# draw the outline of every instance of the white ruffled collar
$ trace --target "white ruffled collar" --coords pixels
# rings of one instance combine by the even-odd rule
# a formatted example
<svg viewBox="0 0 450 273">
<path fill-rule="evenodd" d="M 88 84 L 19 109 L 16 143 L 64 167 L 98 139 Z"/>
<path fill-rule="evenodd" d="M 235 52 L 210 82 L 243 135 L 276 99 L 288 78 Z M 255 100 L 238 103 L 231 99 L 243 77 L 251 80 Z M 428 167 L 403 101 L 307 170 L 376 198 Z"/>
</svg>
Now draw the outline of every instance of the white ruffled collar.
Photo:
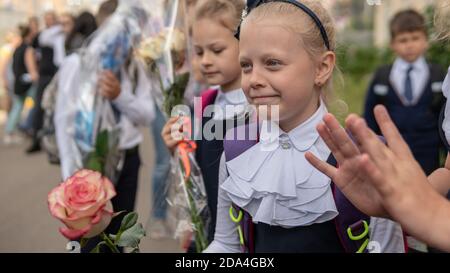
<svg viewBox="0 0 450 273">
<path fill-rule="evenodd" d="M 214 120 L 220 120 L 231 119 L 240 114 L 244 112 L 246 108 L 245 107 L 248 103 L 246 96 L 241 88 L 234 90 L 224 92 L 219 88 L 217 96 L 215 100 L 215 106 L 218 107 L 214 112 L 214 117 L 213 115 Z M 234 108 L 234 111 L 230 111 L 230 109 L 227 109 L 227 106 L 239 106 Z"/>
<path fill-rule="evenodd" d="M 232 202 L 249 212 L 255 223 L 259 222 L 286 227 L 304 226 L 328 221 L 336 217 L 338 213 L 334 201 L 330 185 L 331 180 L 307 162 L 304 156 L 308 150 L 323 160 L 327 160 L 330 151 L 318 134 L 315 127 L 320 123 L 327 110 L 323 102 L 314 115 L 297 127 L 288 133 L 284 133 L 281 129 L 268 131 L 262 126 L 260 136 L 260 141 L 255 145 L 242 154 L 226 163 L 229 176 L 220 187 L 226 191 Z"/>
<path fill-rule="evenodd" d="M 290 142 L 299 151 L 304 152 L 310 149 L 311 146 L 316 143 L 319 137 L 316 127 L 322 120 L 323 116 L 328 112 L 325 105 L 322 101 L 318 109 L 311 117 L 301 124 L 287 133 L 280 129 L 275 122 L 271 122 L 263 121 L 261 126 L 260 141 L 264 149 L 276 148 L 284 143 Z"/>
</svg>

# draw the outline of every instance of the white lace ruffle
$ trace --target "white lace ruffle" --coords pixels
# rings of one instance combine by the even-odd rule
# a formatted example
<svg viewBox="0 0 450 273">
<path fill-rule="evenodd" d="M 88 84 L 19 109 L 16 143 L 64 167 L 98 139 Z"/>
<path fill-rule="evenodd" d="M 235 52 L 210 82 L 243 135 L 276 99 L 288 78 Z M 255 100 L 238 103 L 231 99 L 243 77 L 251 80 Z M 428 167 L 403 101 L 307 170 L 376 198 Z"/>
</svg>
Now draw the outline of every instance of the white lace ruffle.
<svg viewBox="0 0 450 273">
<path fill-rule="evenodd" d="M 323 105 L 311 119 L 302 124 L 300 130 L 295 129 L 287 135 L 283 134 L 279 141 L 287 145 L 279 145 L 275 150 L 269 151 L 263 147 L 268 143 L 259 142 L 241 155 L 226 163 L 229 176 L 221 186 L 228 194 L 233 203 L 249 212 L 255 222 L 259 222 L 286 227 L 304 226 L 328 221 L 336 217 L 338 213 L 334 201 L 329 178 L 317 170 L 304 158 L 307 151 L 311 152 L 321 159 L 326 160 L 330 153 L 324 142 L 320 138 L 314 127 L 319 123 L 327 109 Z M 302 131 L 306 134 L 298 135 Z"/>
</svg>

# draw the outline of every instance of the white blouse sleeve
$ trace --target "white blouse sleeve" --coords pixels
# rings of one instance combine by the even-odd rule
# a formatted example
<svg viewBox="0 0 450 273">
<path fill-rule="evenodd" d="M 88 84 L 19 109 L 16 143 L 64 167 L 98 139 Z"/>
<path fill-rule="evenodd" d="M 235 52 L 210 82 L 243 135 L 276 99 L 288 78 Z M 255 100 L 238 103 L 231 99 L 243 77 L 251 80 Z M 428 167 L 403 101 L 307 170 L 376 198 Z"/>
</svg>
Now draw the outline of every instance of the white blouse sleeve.
<svg viewBox="0 0 450 273">
<path fill-rule="evenodd" d="M 143 67 L 139 64 L 137 65 L 138 73 L 137 85 L 134 92 L 130 78 L 127 74 L 122 68 L 121 91 L 119 95 L 113 102 L 125 116 L 135 124 L 145 126 L 149 126 L 155 117 L 155 112 L 153 100 L 151 93 L 152 85 Z"/>
<path fill-rule="evenodd" d="M 224 154 L 223 153 L 220 161 L 219 178 L 219 190 L 218 194 L 217 217 L 215 235 L 213 241 L 203 253 L 236 253 L 241 252 L 237 228 L 237 224 L 231 221 L 229 214 L 229 210 L 232 203 L 230 199 L 226 193 L 221 187 L 221 186 L 228 176 Z"/>
</svg>

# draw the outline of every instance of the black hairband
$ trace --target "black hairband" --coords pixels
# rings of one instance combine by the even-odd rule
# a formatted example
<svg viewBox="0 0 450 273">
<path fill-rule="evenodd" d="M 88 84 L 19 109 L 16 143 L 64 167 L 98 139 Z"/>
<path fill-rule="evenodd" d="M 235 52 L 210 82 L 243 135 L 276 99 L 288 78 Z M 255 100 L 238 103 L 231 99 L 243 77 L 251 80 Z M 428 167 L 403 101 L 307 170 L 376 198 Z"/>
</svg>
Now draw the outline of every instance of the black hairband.
<svg viewBox="0 0 450 273">
<path fill-rule="evenodd" d="M 329 41 L 328 36 L 324 27 L 322 23 L 315 13 L 309 8 L 305 5 L 295 0 L 258 0 L 254 1 L 249 1 L 249 2 L 253 3 L 248 6 L 247 5 L 246 13 L 247 15 L 255 8 L 263 4 L 271 2 L 280 2 L 292 4 L 301 9 L 311 17 L 319 29 L 321 33 L 321 35 L 328 50 L 331 50 Z M 235 36 L 239 41 L 240 32 L 240 24 L 235 35 Z"/>
</svg>

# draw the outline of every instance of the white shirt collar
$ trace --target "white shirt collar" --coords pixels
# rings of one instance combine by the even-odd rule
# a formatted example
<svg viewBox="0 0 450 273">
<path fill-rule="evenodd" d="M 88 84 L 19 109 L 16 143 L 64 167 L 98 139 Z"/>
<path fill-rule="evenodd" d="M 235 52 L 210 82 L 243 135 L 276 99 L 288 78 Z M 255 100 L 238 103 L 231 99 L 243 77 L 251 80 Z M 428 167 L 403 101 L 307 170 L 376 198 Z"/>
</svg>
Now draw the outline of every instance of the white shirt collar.
<svg viewBox="0 0 450 273">
<path fill-rule="evenodd" d="M 237 89 L 225 92 L 223 92 L 219 87 L 218 93 L 216 99 L 216 104 L 227 105 L 238 105 L 246 103 L 247 101 L 246 97 L 242 89 L 242 88 Z"/>
<path fill-rule="evenodd" d="M 217 96 L 215 100 L 215 106 L 219 107 L 214 114 L 214 120 L 222 120 L 234 118 L 237 115 L 241 114 L 245 109 L 245 107 L 248 103 L 246 96 L 241 88 L 225 92 L 224 92 L 219 88 Z M 229 111 L 230 110 L 226 108 L 232 106 L 241 106 L 243 107 L 234 108 L 234 111 Z"/>
<path fill-rule="evenodd" d="M 275 149 L 284 144 L 288 141 L 292 143 L 297 150 L 302 151 L 306 151 L 316 142 L 319 137 L 316 127 L 322 120 L 323 116 L 328 112 L 324 102 L 322 100 L 319 107 L 313 115 L 288 133 L 284 132 L 275 122 L 270 122 L 270 126 L 266 120 L 262 122 L 260 137 L 260 141 L 263 147 L 268 150 Z"/>
<path fill-rule="evenodd" d="M 398 69 L 403 71 L 406 72 L 409 68 L 412 65 L 414 68 L 414 72 L 426 70 L 428 66 L 426 61 L 424 57 L 422 56 L 415 61 L 416 62 L 410 63 L 403 59 L 399 57 L 397 58 L 396 59 L 393 66 L 394 69 Z"/>
</svg>

